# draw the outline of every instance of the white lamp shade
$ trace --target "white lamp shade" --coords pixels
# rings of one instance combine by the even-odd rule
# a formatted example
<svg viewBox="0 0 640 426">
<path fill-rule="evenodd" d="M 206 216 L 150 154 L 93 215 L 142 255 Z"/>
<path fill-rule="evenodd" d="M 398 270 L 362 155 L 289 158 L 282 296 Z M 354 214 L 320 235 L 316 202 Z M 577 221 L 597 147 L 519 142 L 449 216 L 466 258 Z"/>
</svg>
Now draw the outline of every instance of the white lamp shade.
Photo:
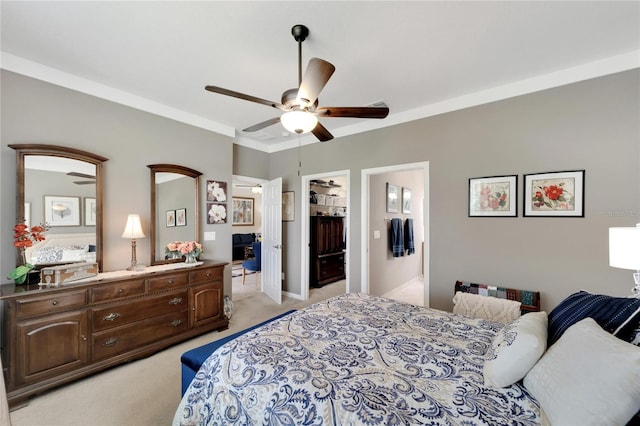
<svg viewBox="0 0 640 426">
<path fill-rule="evenodd" d="M 640 227 L 619 227 L 615 228 L 609 228 L 609 262 L 610 266 L 625 269 L 636 270 L 640 270 Z"/>
<path fill-rule="evenodd" d="M 133 239 L 138 238 L 144 238 L 145 236 L 142 230 L 139 214 L 129 214 L 125 228 L 121 238 Z"/>
<path fill-rule="evenodd" d="M 317 117 L 313 114 L 302 111 L 291 111 L 283 114 L 280 119 L 282 124 L 288 131 L 301 134 L 310 132 L 317 125 L 318 121 Z"/>
</svg>

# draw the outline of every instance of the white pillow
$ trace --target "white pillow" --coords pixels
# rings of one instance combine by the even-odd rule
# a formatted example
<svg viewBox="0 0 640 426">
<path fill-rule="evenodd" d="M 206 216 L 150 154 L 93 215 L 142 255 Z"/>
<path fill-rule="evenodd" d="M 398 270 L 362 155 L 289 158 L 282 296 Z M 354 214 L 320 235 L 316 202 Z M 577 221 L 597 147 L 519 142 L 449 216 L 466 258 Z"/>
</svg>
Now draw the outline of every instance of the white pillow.
<svg viewBox="0 0 640 426">
<path fill-rule="evenodd" d="M 494 338 L 483 368 L 485 386 L 506 387 L 512 385 L 523 378 L 542 356 L 546 348 L 548 319 L 545 311 L 529 313 L 524 315 L 508 324 L 498 332 Z"/>
<path fill-rule="evenodd" d="M 454 304 L 453 313 L 470 317 L 483 319 L 500 322 L 506 324 L 520 317 L 521 302 L 511 300 L 479 295 L 470 293 L 460 292 L 455 293 L 453 300 Z"/>
<path fill-rule="evenodd" d="M 640 348 L 617 338 L 604 330 L 591 318 L 585 318 L 568 328 L 558 341 L 554 343 L 540 360 L 525 377 L 524 384 L 530 393 L 539 401 L 552 425 L 624 425 L 640 410 Z"/>
</svg>

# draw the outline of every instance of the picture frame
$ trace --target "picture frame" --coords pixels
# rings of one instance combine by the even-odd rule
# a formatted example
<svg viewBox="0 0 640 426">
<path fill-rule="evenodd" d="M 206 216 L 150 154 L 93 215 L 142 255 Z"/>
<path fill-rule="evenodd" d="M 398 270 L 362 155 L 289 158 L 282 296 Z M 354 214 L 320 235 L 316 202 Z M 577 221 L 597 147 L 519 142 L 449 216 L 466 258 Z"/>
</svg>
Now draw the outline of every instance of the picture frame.
<svg viewBox="0 0 640 426">
<path fill-rule="evenodd" d="M 524 174 L 524 190 L 523 201 L 524 209 L 523 216 L 528 217 L 584 217 L 585 187 L 584 181 L 585 175 L 585 170 L 574 170 L 570 171 L 549 172 L 529 174 Z"/>
<path fill-rule="evenodd" d="M 391 213 L 399 213 L 399 186 L 391 184 L 387 182 L 386 185 L 386 212 Z"/>
<path fill-rule="evenodd" d="M 207 203 L 207 224 L 222 224 L 227 223 L 227 203 Z"/>
<path fill-rule="evenodd" d="M 166 222 L 166 227 L 175 227 L 176 225 L 176 211 L 174 210 L 168 210 L 165 212 Z"/>
<path fill-rule="evenodd" d="M 84 226 L 96 226 L 96 199 L 92 197 L 84 197 Z"/>
<path fill-rule="evenodd" d="M 56 196 L 44 195 L 44 214 L 45 222 L 49 226 L 53 227 L 74 226 L 80 226 L 80 197 L 68 196 Z"/>
<path fill-rule="evenodd" d="M 282 194 L 282 220 L 285 222 L 290 222 L 295 220 L 295 191 L 284 191 Z"/>
<path fill-rule="evenodd" d="M 469 178 L 468 186 L 468 217 L 517 217 L 517 199 L 518 175 L 505 175 L 503 176 L 494 176 L 473 178 Z"/>
<path fill-rule="evenodd" d="M 232 197 L 232 225 L 241 226 L 252 226 L 254 223 L 254 198 L 244 197 Z"/>
<path fill-rule="evenodd" d="M 214 180 L 207 180 L 207 201 L 208 202 L 227 203 L 227 184 L 228 183 Z"/>
<path fill-rule="evenodd" d="M 411 189 L 404 187 L 402 187 L 402 213 L 405 214 L 410 214 L 411 212 Z"/>
<path fill-rule="evenodd" d="M 29 229 L 31 226 L 31 203 L 29 202 L 25 202 L 24 205 L 24 223 Z"/>
<path fill-rule="evenodd" d="M 180 209 L 176 209 L 175 214 L 175 225 L 178 227 L 187 225 L 187 220 L 186 216 L 187 214 L 187 210 L 186 208 L 182 208 Z"/>
</svg>

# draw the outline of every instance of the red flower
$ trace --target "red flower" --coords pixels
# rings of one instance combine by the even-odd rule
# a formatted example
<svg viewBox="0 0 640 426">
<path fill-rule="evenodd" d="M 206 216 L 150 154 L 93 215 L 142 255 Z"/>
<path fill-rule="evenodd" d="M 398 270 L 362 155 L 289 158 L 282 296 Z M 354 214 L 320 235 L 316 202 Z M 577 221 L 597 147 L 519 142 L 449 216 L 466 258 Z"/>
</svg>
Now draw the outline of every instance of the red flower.
<svg viewBox="0 0 640 426">
<path fill-rule="evenodd" d="M 544 187 L 545 195 L 551 200 L 558 200 L 563 194 L 563 190 L 560 186 L 552 185 L 548 187 Z"/>
</svg>

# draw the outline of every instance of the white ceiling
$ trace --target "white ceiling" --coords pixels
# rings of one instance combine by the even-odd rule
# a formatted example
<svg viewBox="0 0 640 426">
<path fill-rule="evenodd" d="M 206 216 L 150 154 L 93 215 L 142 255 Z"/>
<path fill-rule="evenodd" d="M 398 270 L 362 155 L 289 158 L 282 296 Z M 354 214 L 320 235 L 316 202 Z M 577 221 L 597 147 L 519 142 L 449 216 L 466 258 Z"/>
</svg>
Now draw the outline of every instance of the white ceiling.
<svg viewBox="0 0 640 426">
<path fill-rule="evenodd" d="M 204 91 L 204 85 L 215 85 L 278 102 L 283 91 L 297 86 L 297 44 L 289 32 L 294 24 L 305 24 L 311 31 L 303 46 L 303 68 L 311 57 L 320 57 L 335 65 L 336 71 L 319 97 L 321 106 L 363 106 L 384 100 L 391 112 L 385 120 L 330 118 L 320 119 L 336 138 L 585 79 L 640 67 L 640 1 L 500 1 L 496 2 L 412 1 L 292 1 L 169 2 L 165 1 L 120 2 L 1 1 L 1 68 L 13 71 L 234 137 L 237 143 L 270 152 L 316 141 L 313 136 L 283 136 L 284 129 L 278 124 L 251 135 L 239 130 L 279 115 L 277 109 Z"/>
</svg>

